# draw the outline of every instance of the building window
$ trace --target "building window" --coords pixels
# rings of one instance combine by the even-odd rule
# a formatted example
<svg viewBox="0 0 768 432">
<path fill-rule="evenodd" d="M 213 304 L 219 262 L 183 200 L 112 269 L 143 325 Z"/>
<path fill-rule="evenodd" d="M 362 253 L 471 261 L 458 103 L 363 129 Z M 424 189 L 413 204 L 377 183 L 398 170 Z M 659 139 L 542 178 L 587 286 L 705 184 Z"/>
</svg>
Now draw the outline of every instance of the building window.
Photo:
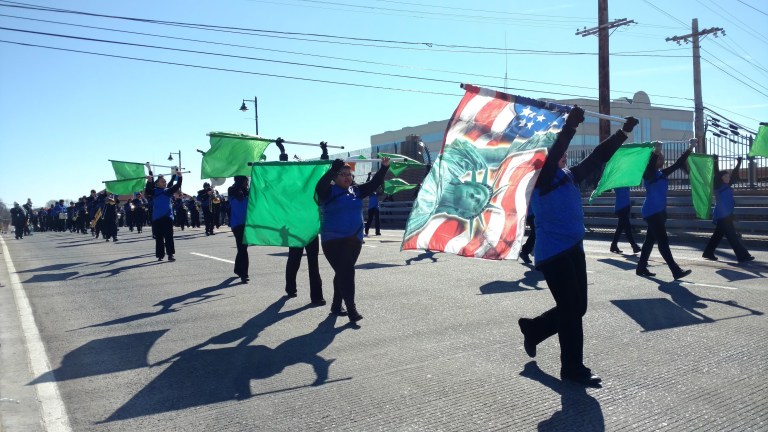
<svg viewBox="0 0 768 432">
<path fill-rule="evenodd" d="M 668 120 L 661 120 L 661 129 L 676 130 L 690 132 L 693 130 L 691 122 Z"/>
</svg>

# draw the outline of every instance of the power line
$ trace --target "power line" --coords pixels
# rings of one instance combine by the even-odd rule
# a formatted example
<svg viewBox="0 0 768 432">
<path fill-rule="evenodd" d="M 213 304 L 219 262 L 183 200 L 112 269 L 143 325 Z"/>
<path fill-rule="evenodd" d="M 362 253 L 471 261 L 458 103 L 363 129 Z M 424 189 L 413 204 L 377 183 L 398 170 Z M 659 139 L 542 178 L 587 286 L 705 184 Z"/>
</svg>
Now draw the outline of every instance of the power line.
<svg viewBox="0 0 768 432">
<path fill-rule="evenodd" d="M 764 96 L 768 97 L 768 94 L 764 93 L 748 84 L 721 68 L 717 65 L 709 60 L 703 57 L 702 58 L 703 60 L 710 64 L 724 73 L 729 76 L 750 88 L 760 94 Z"/>
<path fill-rule="evenodd" d="M 705 52 L 710 56 L 721 63 L 723 65 L 729 68 L 746 79 L 753 82 L 756 85 L 763 88 L 763 89 L 768 90 L 768 88 L 754 80 L 748 77 L 744 74 L 727 63 L 723 61 L 702 47 L 701 50 Z"/>
<path fill-rule="evenodd" d="M 768 13 L 765 12 L 758 9 L 753 6 L 752 6 L 741 0 L 736 0 L 743 4 L 747 6 L 756 11 L 768 16 Z"/>
</svg>

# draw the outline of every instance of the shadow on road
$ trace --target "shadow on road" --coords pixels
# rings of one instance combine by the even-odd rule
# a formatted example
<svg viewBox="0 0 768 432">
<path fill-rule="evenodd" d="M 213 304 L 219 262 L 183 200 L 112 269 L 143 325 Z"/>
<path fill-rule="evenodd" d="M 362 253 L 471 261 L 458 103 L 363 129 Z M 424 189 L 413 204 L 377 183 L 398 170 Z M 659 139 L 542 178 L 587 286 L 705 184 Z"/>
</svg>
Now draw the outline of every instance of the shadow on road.
<svg viewBox="0 0 768 432">
<path fill-rule="evenodd" d="M 544 278 L 542 273 L 536 270 L 534 270 L 532 266 L 527 266 L 530 268 L 524 272 L 522 279 L 515 281 L 493 281 L 480 286 L 480 295 L 506 293 L 527 291 L 536 290 L 543 290 L 544 288 L 539 287 L 539 283 L 544 282 Z"/>
</svg>

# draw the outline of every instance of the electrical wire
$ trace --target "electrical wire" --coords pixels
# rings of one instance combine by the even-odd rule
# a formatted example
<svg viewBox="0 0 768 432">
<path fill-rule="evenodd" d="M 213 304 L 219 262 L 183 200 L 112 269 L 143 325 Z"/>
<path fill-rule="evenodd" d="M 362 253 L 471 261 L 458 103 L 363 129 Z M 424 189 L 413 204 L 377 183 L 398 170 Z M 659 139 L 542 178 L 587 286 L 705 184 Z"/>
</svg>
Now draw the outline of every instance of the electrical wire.
<svg viewBox="0 0 768 432">
<path fill-rule="evenodd" d="M 707 50 L 703 48 L 700 49 L 723 65 L 729 68 L 739 75 L 743 78 L 750 81 L 756 85 L 768 91 L 768 87 L 767 87 L 748 77 L 743 73 L 729 64 L 725 62 L 719 58 L 715 56 Z"/>
<path fill-rule="evenodd" d="M 736 0 L 743 4 L 747 6 L 756 11 L 768 16 L 768 13 L 765 12 L 758 9 L 753 6 L 752 6 L 741 0 Z"/>
<path fill-rule="evenodd" d="M 702 59 L 727 75 L 745 85 L 760 94 L 764 96 L 768 97 L 768 94 L 764 93 L 745 82 L 736 77 L 723 69 L 716 64 L 704 57 L 702 57 Z"/>
</svg>

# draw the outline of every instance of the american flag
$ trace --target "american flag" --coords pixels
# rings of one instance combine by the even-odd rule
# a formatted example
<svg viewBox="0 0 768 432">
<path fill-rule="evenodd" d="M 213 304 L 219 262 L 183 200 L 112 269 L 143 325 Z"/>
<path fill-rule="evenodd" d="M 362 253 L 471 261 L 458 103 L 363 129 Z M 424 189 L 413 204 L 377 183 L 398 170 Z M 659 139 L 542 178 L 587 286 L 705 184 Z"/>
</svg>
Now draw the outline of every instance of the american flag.
<svg viewBox="0 0 768 432">
<path fill-rule="evenodd" d="M 449 122 L 440 155 L 424 181 L 407 224 L 401 249 L 423 249 L 448 252 L 463 256 L 487 259 L 517 259 L 524 234 L 526 212 L 533 187 L 546 157 L 547 149 L 554 141 L 571 107 L 549 103 L 464 84 L 465 94 Z"/>
</svg>

